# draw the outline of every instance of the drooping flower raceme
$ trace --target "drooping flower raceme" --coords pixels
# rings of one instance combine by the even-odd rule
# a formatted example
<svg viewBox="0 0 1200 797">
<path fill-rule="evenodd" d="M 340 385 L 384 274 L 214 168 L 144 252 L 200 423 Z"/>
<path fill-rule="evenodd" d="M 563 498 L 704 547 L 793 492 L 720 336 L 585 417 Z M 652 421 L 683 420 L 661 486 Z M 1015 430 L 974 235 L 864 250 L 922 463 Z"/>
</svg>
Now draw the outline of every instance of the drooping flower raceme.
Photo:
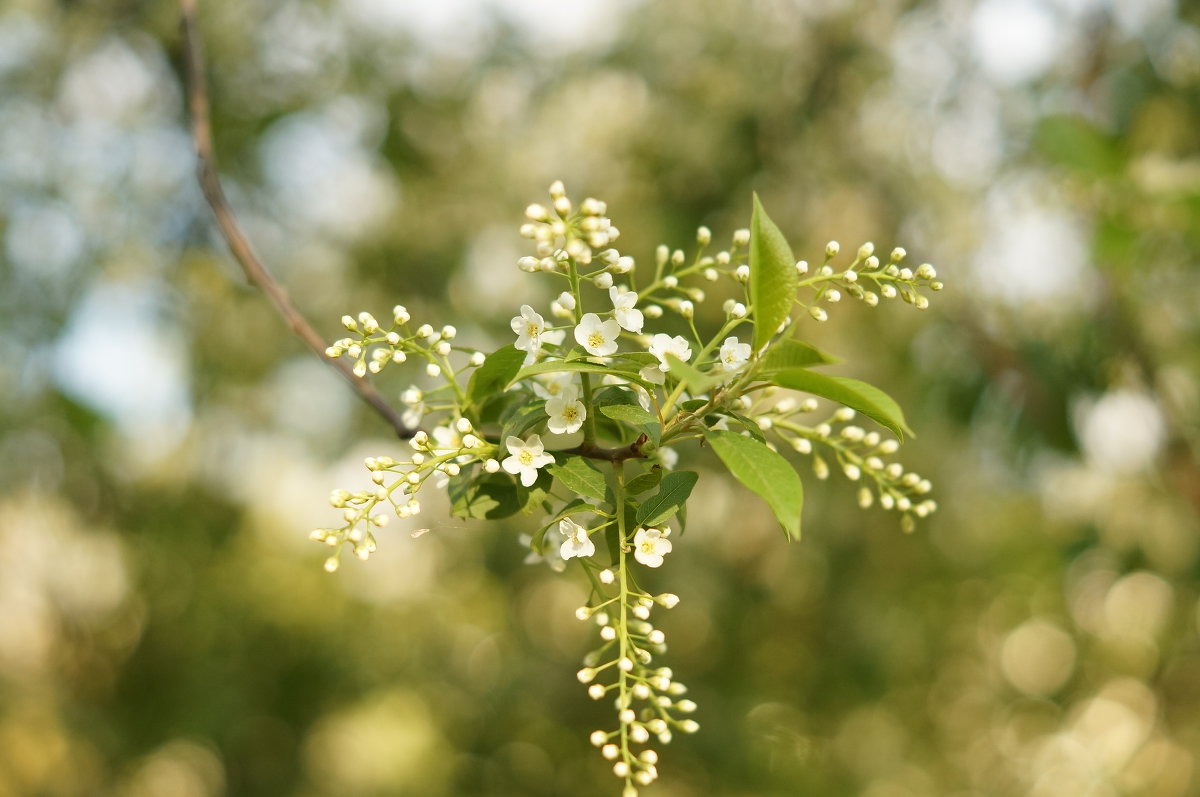
<svg viewBox="0 0 1200 797">
<path fill-rule="evenodd" d="M 565 518 L 559 522 L 559 532 L 565 538 L 559 549 L 561 556 L 564 560 L 575 557 L 585 557 L 592 556 L 595 552 L 595 546 L 588 536 L 588 530 L 569 518 Z"/>
<path fill-rule="evenodd" d="M 598 315 L 594 313 L 587 313 L 581 319 L 574 332 L 575 339 L 586 350 L 591 354 L 597 356 L 606 356 L 615 353 L 618 347 L 617 340 L 620 333 L 620 326 L 616 320 L 601 321 Z"/>
<path fill-rule="evenodd" d="M 737 337 L 727 337 L 719 350 L 719 362 L 725 372 L 738 372 L 746 365 L 751 353 L 750 344 L 740 343 Z"/>
<path fill-rule="evenodd" d="M 545 408 L 549 418 L 547 425 L 550 432 L 557 434 L 570 434 L 579 430 L 587 416 L 585 405 L 580 401 L 573 387 L 562 391 L 559 395 L 553 396 L 547 401 Z"/>
<path fill-rule="evenodd" d="M 673 546 L 671 541 L 667 539 L 663 530 L 655 528 L 639 528 L 636 532 L 634 538 L 634 556 L 636 560 L 647 567 L 656 568 L 662 565 L 665 555 L 671 552 Z"/>
<path fill-rule="evenodd" d="M 545 323 L 543 317 L 535 311 L 528 305 L 522 305 L 520 309 L 521 315 L 511 318 L 511 328 L 518 338 L 514 344 L 515 348 L 526 351 L 532 354 L 541 348 L 542 336 L 545 331 Z"/>
<path fill-rule="evenodd" d="M 538 434 L 531 434 L 525 441 L 512 435 L 506 439 L 506 446 L 511 455 L 501 463 L 504 470 L 511 474 L 519 476 L 522 485 L 526 487 L 532 486 L 537 479 L 537 470 L 556 461 L 552 455 L 545 453 L 544 446 Z"/>
<path fill-rule="evenodd" d="M 641 333 L 645 321 L 642 312 L 635 307 L 638 297 L 636 292 L 623 290 L 617 286 L 609 287 L 609 295 L 614 307 L 614 317 L 621 328 L 634 333 Z"/>
</svg>

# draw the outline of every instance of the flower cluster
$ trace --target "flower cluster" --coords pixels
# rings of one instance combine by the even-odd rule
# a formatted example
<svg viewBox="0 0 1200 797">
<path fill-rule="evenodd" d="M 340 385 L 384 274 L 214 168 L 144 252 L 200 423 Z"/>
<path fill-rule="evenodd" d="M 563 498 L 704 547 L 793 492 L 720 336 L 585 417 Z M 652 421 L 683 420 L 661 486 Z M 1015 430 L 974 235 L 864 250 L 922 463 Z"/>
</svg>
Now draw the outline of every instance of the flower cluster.
<svg viewBox="0 0 1200 797">
<path fill-rule="evenodd" d="M 510 320 L 511 342 L 489 354 L 456 345 L 454 326 L 410 328 L 409 312 L 398 306 L 386 331 L 369 312 L 341 319 L 352 336 L 333 342 L 326 354 L 353 359 L 353 372 L 362 378 L 414 359 L 443 384 L 427 390 L 411 387 L 401 394 L 407 424 L 438 424 L 413 436 L 408 458 L 374 457 L 366 461 L 374 489 L 334 492 L 330 503 L 342 512 L 342 526 L 315 530 L 313 538 L 334 548 L 325 569 L 336 570 L 345 545 L 364 560 L 376 549 L 375 531 L 388 520 L 381 508 L 407 518 L 421 511 L 418 493 L 427 483 L 447 491 L 452 513 L 464 518 L 499 519 L 520 513 L 545 513 L 540 528 L 521 542 L 530 549 L 529 561 L 544 561 L 559 570 L 576 563 L 589 580 L 592 594 L 577 616 L 595 622 L 602 644 L 587 655 L 578 676 L 595 700 L 612 699 L 617 721 L 613 730 L 597 730 L 591 737 L 630 797 L 658 778 L 658 745 L 699 728 L 686 688 L 655 660 L 666 652 L 665 633 L 650 622 L 654 606 L 672 607 L 680 600 L 673 594 L 650 595 L 636 584 L 639 571 L 661 567 L 674 550 L 673 530 L 681 529 L 698 472 L 679 468 L 680 447 L 703 440 L 733 477 L 764 498 L 789 538 L 798 537 L 803 493 L 793 458 L 806 455 L 820 480 L 834 467 L 859 485 L 859 504 L 898 510 L 905 530 L 935 510 L 929 481 L 887 460 L 908 428 L 900 408 L 880 390 L 853 379 L 819 372 L 836 359 L 796 337 L 801 321 L 827 319 L 826 306 L 846 295 L 872 305 L 896 296 L 923 310 L 929 302 L 919 289 L 941 290 L 932 266 L 907 269 L 901 248 L 882 266 L 867 243 L 846 268 L 834 269 L 837 243 L 827 245 L 823 264 L 810 274 L 756 200 L 750 227 L 734 231 L 729 246 L 710 253 L 713 232 L 701 226 L 693 253 L 660 245 L 646 270 L 614 247 L 621 234 L 599 199 L 574 203 L 556 181 L 548 205 L 529 205 L 520 233 L 534 248 L 516 262 L 519 270 L 559 281 L 557 297 L 545 309 L 523 303 Z M 697 326 L 697 306 L 708 299 L 702 281 L 727 296 L 711 328 Z M 808 420 L 822 405 L 820 398 L 835 403 L 831 416 L 819 422 Z"/>
</svg>

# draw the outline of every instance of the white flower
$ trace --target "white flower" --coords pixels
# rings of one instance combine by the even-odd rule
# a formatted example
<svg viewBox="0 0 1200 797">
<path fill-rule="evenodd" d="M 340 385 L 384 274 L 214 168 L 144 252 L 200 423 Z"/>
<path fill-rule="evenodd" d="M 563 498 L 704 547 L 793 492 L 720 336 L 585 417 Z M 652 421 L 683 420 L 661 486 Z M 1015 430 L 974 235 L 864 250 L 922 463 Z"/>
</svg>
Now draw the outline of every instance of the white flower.
<svg viewBox="0 0 1200 797">
<path fill-rule="evenodd" d="M 518 335 L 514 346 L 518 349 L 532 353 L 540 349 L 545 326 L 544 318 L 528 305 L 522 305 L 520 309 L 521 315 L 511 318 L 511 330 Z"/>
<path fill-rule="evenodd" d="M 560 548 L 560 555 L 564 560 L 574 557 L 587 557 L 595 554 L 595 546 L 588 536 L 588 530 L 567 517 L 559 522 L 559 531 L 565 539 Z"/>
<path fill-rule="evenodd" d="M 622 329 L 639 334 L 642 330 L 644 321 L 642 312 L 635 308 L 638 297 L 637 293 L 630 291 L 623 291 L 620 287 L 614 286 L 609 288 L 609 295 L 614 307 L 614 313 L 615 319 Z"/>
<path fill-rule="evenodd" d="M 620 332 L 620 326 L 616 320 L 610 320 L 602 322 L 596 313 L 586 313 L 574 330 L 575 340 L 591 354 L 597 356 L 606 356 L 615 353 L 618 347 L 616 340 Z"/>
<path fill-rule="evenodd" d="M 635 533 L 634 542 L 634 556 L 637 561 L 648 567 L 657 568 L 663 563 L 664 556 L 672 550 L 672 542 L 664 537 L 663 530 L 639 528 Z"/>
<path fill-rule="evenodd" d="M 660 362 L 659 370 L 666 373 L 670 367 L 665 355 L 670 354 L 685 362 L 689 360 L 692 353 L 688 341 L 682 336 L 676 336 L 672 337 L 662 333 L 657 333 L 652 338 L 649 347 L 649 352 L 655 356 Z"/>
<path fill-rule="evenodd" d="M 745 365 L 751 353 L 751 348 L 749 344 L 740 343 L 737 338 L 733 336 L 726 338 L 719 352 L 719 360 L 723 369 L 728 372 L 735 372 L 741 370 Z"/>
<path fill-rule="evenodd" d="M 414 386 L 404 391 L 400 397 L 406 407 L 402 415 L 402 422 L 411 429 L 419 426 L 426 411 L 423 393 Z"/>
<path fill-rule="evenodd" d="M 567 372 L 559 373 L 538 375 L 534 377 L 530 383 L 536 395 L 540 398 L 547 400 L 557 396 L 564 395 L 569 391 L 578 391 L 574 383 L 574 374 Z"/>
<path fill-rule="evenodd" d="M 558 434 L 569 434 L 578 431 L 587 415 L 585 406 L 579 400 L 575 390 L 572 386 L 556 396 L 551 397 L 544 406 L 549 418 L 548 427 L 551 432 Z"/>
<path fill-rule="evenodd" d="M 501 463 L 504 470 L 511 474 L 520 476 L 521 485 L 528 487 L 532 486 L 538 477 L 537 469 L 553 463 L 554 457 L 544 452 L 544 447 L 539 435 L 533 433 L 525 442 L 514 436 L 507 437 L 506 445 L 511 455 Z"/>
<path fill-rule="evenodd" d="M 543 562 L 556 572 L 563 572 L 566 568 L 566 561 L 555 552 L 551 551 L 540 553 L 532 549 L 532 535 L 522 534 L 518 536 L 518 543 L 529 551 L 524 561 L 526 565 L 535 565 Z"/>
</svg>

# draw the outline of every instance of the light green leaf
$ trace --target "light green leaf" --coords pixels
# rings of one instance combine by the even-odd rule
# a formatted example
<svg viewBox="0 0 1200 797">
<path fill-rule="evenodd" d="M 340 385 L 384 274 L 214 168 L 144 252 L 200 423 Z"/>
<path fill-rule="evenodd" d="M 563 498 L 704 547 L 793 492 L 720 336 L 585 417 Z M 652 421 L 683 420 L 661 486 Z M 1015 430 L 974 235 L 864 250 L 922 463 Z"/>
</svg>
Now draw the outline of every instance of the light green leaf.
<svg viewBox="0 0 1200 797">
<path fill-rule="evenodd" d="M 711 446 L 734 477 L 768 503 L 790 540 L 798 539 L 800 534 L 803 486 L 798 475 L 785 458 L 754 438 L 728 431 L 710 431 L 705 434 Z"/>
<path fill-rule="evenodd" d="M 600 408 L 600 412 L 611 419 L 637 426 L 650 425 L 658 425 L 658 419 L 655 415 L 645 410 L 640 405 L 626 404 L 612 404 Z"/>
<path fill-rule="evenodd" d="M 772 381 L 781 386 L 811 393 L 831 400 L 862 413 L 893 432 L 903 441 L 905 434 L 916 437 L 905 421 L 902 410 L 894 400 L 882 391 L 866 382 L 846 377 L 828 376 L 805 369 L 798 368 L 781 370 L 772 374 Z"/>
<path fill-rule="evenodd" d="M 681 360 L 671 353 L 667 353 L 666 358 L 670 368 L 669 376 L 683 383 L 688 391 L 694 395 L 705 392 L 721 381 L 721 377 L 703 373 L 691 365 Z"/>
<path fill-rule="evenodd" d="M 464 474 L 450 480 L 447 489 L 453 515 L 464 518 L 489 519 L 499 519 L 511 516 L 522 508 L 517 486 L 510 477 L 500 474 L 486 474 L 477 478 Z"/>
<path fill-rule="evenodd" d="M 757 351 L 769 341 L 779 327 L 790 315 L 798 286 L 798 275 L 795 268 L 795 260 L 789 245 L 777 226 L 769 218 L 755 193 L 753 200 L 749 262 L 749 290 L 754 320 L 753 349 Z"/>
<path fill-rule="evenodd" d="M 766 372 L 776 371 L 791 368 L 808 367 L 817 365 L 832 364 L 840 362 L 840 358 L 835 357 L 807 343 L 793 339 L 785 338 L 771 346 L 761 360 L 761 371 Z"/>
<path fill-rule="evenodd" d="M 474 371 L 469 379 L 467 393 L 469 402 L 477 407 L 494 394 L 503 390 L 522 366 L 526 353 L 511 346 L 505 346 L 486 357 L 484 364 Z"/>
<path fill-rule="evenodd" d="M 607 493 L 607 484 L 604 473 L 583 456 L 567 456 L 562 463 L 548 466 L 547 471 L 567 488 L 578 495 L 591 497 L 600 500 L 604 500 Z"/>
<path fill-rule="evenodd" d="M 691 493 L 698 479 L 698 473 L 690 471 L 675 471 L 664 476 L 658 492 L 644 501 L 638 508 L 635 518 L 638 525 L 647 526 L 658 525 L 670 518 L 684 505 Z"/>
</svg>

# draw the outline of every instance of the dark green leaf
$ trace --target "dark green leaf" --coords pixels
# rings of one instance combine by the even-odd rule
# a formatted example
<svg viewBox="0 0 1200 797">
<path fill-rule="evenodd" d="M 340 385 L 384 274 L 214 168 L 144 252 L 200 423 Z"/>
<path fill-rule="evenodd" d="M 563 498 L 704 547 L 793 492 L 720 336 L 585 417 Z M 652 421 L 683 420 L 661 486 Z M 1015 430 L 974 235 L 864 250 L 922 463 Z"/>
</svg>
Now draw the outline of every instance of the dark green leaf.
<svg viewBox="0 0 1200 797">
<path fill-rule="evenodd" d="M 511 346 L 505 346 L 489 355 L 481 366 L 473 372 L 469 380 L 467 391 L 469 403 L 476 407 L 481 407 L 484 401 L 505 388 L 522 366 L 526 353 Z"/>
<path fill-rule="evenodd" d="M 753 200 L 749 262 L 750 277 L 749 290 L 754 322 L 753 350 L 758 351 L 769 341 L 779 327 L 790 315 L 799 281 L 793 254 L 784 236 L 766 213 L 755 193 Z"/>
<path fill-rule="evenodd" d="M 800 537 L 801 513 L 803 502 L 803 486 L 798 475 L 786 459 L 757 440 L 731 431 L 712 431 L 705 433 L 709 443 L 733 476 L 768 503 L 790 540 Z"/>
<path fill-rule="evenodd" d="M 515 410 L 504 422 L 500 438 L 500 446 L 504 446 L 509 436 L 524 438 L 526 431 L 535 425 L 546 420 L 545 401 L 534 401 Z"/>
<path fill-rule="evenodd" d="M 658 418 L 638 405 L 626 404 L 618 404 L 601 407 L 600 412 L 609 418 L 636 426 L 658 425 Z"/>
<path fill-rule="evenodd" d="M 778 341 L 769 348 L 761 361 L 761 368 L 763 372 L 775 371 L 784 369 L 837 363 L 841 360 L 807 343 L 789 338 Z"/>
<path fill-rule="evenodd" d="M 604 500 L 607 494 L 607 484 L 604 473 L 600 470 L 587 459 L 580 456 L 567 456 L 562 463 L 549 466 L 547 470 L 553 477 L 557 479 L 569 490 L 579 495 L 591 497 L 600 500 Z"/>
<path fill-rule="evenodd" d="M 698 474 L 691 471 L 675 471 L 664 476 L 658 492 L 644 501 L 639 507 L 635 517 L 638 525 L 651 526 L 660 524 L 674 515 L 687 500 L 698 479 Z"/>
<path fill-rule="evenodd" d="M 490 519 L 499 519 L 511 516 L 521 509 L 521 502 L 518 496 L 518 488 L 511 477 L 501 474 L 487 474 L 477 477 L 464 474 L 451 479 L 447 489 L 453 515 L 465 518 Z"/>
<path fill-rule="evenodd" d="M 553 478 L 546 469 L 538 470 L 537 478 L 533 485 L 527 487 L 517 484 L 517 500 L 523 514 L 529 515 L 538 509 L 548 496 L 553 482 Z"/>
<path fill-rule="evenodd" d="M 637 476 L 629 481 L 626 486 L 626 491 L 631 495 L 637 495 L 654 488 L 661 482 L 664 472 L 661 466 L 653 465 L 650 470 Z"/>
<path fill-rule="evenodd" d="M 805 369 L 786 369 L 772 374 L 772 380 L 780 386 L 803 391 L 826 398 L 860 412 L 893 432 L 903 441 L 905 434 L 916 437 L 906 423 L 902 410 L 896 402 L 881 390 L 865 382 L 847 377 L 828 376 Z"/>
</svg>

